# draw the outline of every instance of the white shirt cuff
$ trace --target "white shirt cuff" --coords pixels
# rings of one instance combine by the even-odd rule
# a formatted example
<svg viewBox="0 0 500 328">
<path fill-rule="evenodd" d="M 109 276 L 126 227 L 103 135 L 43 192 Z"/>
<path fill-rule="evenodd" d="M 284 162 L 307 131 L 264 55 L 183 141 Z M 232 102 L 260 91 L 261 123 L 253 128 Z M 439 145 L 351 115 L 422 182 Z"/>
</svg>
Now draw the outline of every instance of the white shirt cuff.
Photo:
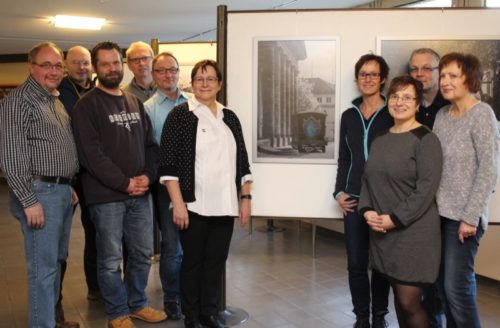
<svg viewBox="0 0 500 328">
<path fill-rule="evenodd" d="M 173 180 L 177 181 L 179 180 L 178 177 L 172 176 L 161 176 L 159 180 L 159 181 L 161 184 L 165 184 L 166 181 Z"/>
<path fill-rule="evenodd" d="M 241 180 L 241 185 L 243 185 L 247 182 L 253 183 L 253 179 L 251 174 L 246 174 L 248 175 L 243 176 Z"/>
</svg>

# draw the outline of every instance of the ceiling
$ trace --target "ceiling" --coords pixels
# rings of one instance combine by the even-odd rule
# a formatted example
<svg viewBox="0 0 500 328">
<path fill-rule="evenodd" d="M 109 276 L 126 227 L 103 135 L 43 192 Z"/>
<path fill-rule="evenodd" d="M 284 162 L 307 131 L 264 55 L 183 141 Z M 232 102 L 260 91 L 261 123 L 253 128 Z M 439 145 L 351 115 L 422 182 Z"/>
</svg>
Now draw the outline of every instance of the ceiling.
<svg viewBox="0 0 500 328">
<path fill-rule="evenodd" d="M 162 42 L 195 41 L 215 41 L 217 5 L 226 5 L 228 11 L 249 10 L 338 8 L 352 7 L 370 2 L 366 0 L 185 0 L 181 1 L 163 0 L 10 0 L 3 0 L 0 15 L 0 55 L 15 54 L 25 54 L 36 43 L 47 40 L 55 42 L 64 50 L 76 44 L 80 44 L 90 48 L 100 41 L 109 40 L 117 42 L 121 47 L 127 47 L 131 42 L 141 40 L 149 43 L 151 39 L 157 38 Z M 55 28 L 48 23 L 48 18 L 57 14 L 75 15 L 107 18 L 107 22 L 101 31 L 85 31 Z"/>
</svg>

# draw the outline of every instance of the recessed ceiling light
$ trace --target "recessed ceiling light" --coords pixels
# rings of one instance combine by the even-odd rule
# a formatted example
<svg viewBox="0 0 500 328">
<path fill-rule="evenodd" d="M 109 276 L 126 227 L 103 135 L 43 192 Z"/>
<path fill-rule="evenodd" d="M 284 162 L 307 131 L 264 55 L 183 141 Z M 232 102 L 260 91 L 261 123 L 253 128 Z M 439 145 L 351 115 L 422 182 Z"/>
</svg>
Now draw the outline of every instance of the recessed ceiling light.
<svg viewBox="0 0 500 328">
<path fill-rule="evenodd" d="M 75 16 L 57 15 L 51 19 L 51 22 L 55 27 L 62 28 L 85 29 L 90 30 L 100 30 L 105 22 L 105 18 L 98 18 Z"/>
</svg>

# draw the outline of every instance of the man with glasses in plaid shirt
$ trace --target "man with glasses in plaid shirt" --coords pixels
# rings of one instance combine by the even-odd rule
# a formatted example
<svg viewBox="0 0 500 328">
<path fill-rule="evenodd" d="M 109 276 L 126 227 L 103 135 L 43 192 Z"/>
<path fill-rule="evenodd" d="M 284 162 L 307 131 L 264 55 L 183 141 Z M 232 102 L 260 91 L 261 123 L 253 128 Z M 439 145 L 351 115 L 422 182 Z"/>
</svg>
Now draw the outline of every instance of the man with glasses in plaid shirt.
<svg viewBox="0 0 500 328">
<path fill-rule="evenodd" d="M 19 220 L 23 232 L 25 252 L 28 275 L 28 326 L 42 328 L 67 327 L 55 321 L 55 306 L 58 300 L 61 269 L 61 262 L 66 261 L 73 210 L 73 204 L 79 201 L 71 186 L 72 179 L 78 170 L 77 152 L 71 129 L 70 119 L 58 97 L 60 93 L 56 90 L 64 76 L 63 54 L 60 48 L 50 42 L 44 42 L 31 49 L 28 54 L 29 78 L 20 87 L 10 93 L 3 103 L 0 112 L 0 158 L 1 168 L 5 173 L 10 190 L 10 208 L 13 216 Z"/>
</svg>

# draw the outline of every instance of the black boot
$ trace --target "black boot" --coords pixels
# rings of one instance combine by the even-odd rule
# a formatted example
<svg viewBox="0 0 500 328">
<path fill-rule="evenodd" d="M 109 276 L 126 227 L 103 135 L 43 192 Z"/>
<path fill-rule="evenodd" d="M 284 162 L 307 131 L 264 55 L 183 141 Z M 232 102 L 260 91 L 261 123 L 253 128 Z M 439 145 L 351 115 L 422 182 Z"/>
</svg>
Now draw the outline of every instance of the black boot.
<svg viewBox="0 0 500 328">
<path fill-rule="evenodd" d="M 200 321 L 203 325 L 209 328 L 224 328 L 225 326 L 219 319 L 217 315 L 213 315 L 205 316 L 207 315 L 202 315 Z"/>
<path fill-rule="evenodd" d="M 374 316 L 372 319 L 372 328 L 386 328 L 389 326 L 387 322 L 384 317 L 385 316 Z"/>
<path fill-rule="evenodd" d="M 192 318 L 187 318 L 184 320 L 184 324 L 185 328 L 204 328 L 204 326 L 202 325 L 198 319 Z"/>
<path fill-rule="evenodd" d="M 357 317 L 356 321 L 353 327 L 354 328 L 370 328 L 370 326 L 369 317 Z"/>
</svg>

